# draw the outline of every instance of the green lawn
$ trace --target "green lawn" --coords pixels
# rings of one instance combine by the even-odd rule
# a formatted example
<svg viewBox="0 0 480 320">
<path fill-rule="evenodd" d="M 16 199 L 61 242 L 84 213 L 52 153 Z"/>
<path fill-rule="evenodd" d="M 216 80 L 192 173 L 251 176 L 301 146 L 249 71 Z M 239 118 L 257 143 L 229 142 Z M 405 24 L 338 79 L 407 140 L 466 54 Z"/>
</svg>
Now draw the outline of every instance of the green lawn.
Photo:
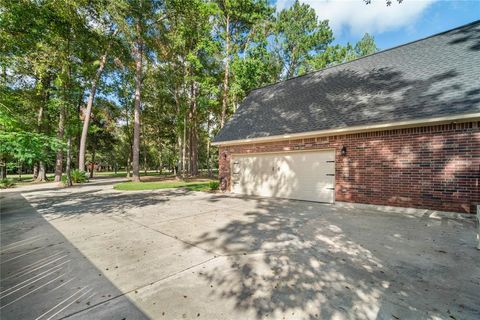
<svg viewBox="0 0 480 320">
<path fill-rule="evenodd" d="M 94 177 L 126 177 L 126 171 L 118 171 L 117 173 L 113 172 L 94 172 Z M 140 176 L 161 176 L 170 175 L 173 173 L 168 171 L 164 171 L 160 174 L 159 172 L 155 171 L 147 171 L 147 173 L 143 172 L 145 171 L 140 171 Z"/>
<path fill-rule="evenodd" d="M 94 177 L 126 177 L 126 171 L 122 170 L 123 171 L 118 171 L 117 173 L 113 172 L 96 172 L 94 173 Z M 151 170 L 146 173 L 144 171 L 140 171 L 140 176 L 164 176 L 173 175 L 173 172 L 165 170 L 160 174 L 160 173 L 154 170 Z M 198 174 L 206 176 L 209 172 L 205 169 L 201 169 Z M 218 169 L 213 169 L 212 171 L 213 175 L 217 175 L 218 173 Z"/>
<path fill-rule="evenodd" d="M 18 175 L 19 174 L 9 174 L 8 173 L 7 178 L 11 179 L 16 182 L 29 182 L 33 181 L 33 174 L 22 174 L 21 177 L 21 181 L 20 179 Z M 45 175 L 47 176 L 47 179 L 52 180 L 54 179 L 54 174 L 47 173 L 49 174 Z"/>
<path fill-rule="evenodd" d="M 127 191 L 136 190 L 155 190 L 159 189 L 180 188 L 184 188 L 190 191 L 206 191 L 210 190 L 209 181 L 158 181 L 156 182 L 127 182 L 121 183 L 114 185 L 114 189 L 119 190 L 129 190 Z"/>
<path fill-rule="evenodd" d="M 22 174 L 21 179 L 20 179 L 18 175 L 10 174 L 6 176 L 8 177 L 7 178 L 12 180 L 14 182 L 15 186 L 19 186 L 26 185 L 34 183 L 33 176 L 32 174 Z M 54 180 L 54 174 L 47 174 L 47 178 L 50 182 Z"/>
</svg>

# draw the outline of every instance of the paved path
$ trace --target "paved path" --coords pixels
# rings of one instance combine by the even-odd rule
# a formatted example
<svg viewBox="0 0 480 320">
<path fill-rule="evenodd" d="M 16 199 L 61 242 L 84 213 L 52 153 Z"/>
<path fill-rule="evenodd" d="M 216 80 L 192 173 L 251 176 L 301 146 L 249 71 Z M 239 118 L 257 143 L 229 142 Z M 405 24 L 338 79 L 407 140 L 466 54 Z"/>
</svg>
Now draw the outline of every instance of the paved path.
<svg viewBox="0 0 480 320">
<path fill-rule="evenodd" d="M 116 179 L 103 179 L 78 187 L 62 190 L 54 186 L 31 187 L 1 194 L 1 273 L 0 314 L 2 319 L 341 319 L 480 319 L 480 254 L 475 248 L 473 220 L 436 219 L 368 210 L 356 210 L 309 202 L 237 197 L 179 190 L 162 190 L 147 192 L 121 192 L 111 189 Z"/>
</svg>

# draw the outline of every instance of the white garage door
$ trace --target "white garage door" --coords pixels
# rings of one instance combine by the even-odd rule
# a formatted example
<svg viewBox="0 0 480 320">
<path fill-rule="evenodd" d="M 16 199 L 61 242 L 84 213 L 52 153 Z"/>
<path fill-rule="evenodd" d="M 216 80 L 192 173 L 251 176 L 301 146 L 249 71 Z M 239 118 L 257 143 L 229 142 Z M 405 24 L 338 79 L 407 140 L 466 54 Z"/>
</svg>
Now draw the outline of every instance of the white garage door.
<svg viewBox="0 0 480 320">
<path fill-rule="evenodd" d="M 321 151 L 280 153 L 268 154 L 234 155 L 231 162 L 232 182 L 232 191 L 239 194 L 254 195 L 269 197 L 275 197 L 334 203 L 335 171 L 335 150 L 323 150 Z"/>
</svg>

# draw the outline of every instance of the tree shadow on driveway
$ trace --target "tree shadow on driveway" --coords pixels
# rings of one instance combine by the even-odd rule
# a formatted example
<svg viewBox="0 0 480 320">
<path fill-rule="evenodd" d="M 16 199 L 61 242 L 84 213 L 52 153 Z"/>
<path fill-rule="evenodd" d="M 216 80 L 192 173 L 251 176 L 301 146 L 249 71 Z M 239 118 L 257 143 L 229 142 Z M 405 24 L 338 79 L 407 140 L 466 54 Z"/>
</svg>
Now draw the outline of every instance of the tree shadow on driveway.
<svg viewBox="0 0 480 320">
<path fill-rule="evenodd" d="M 108 318 L 113 314 L 121 319 L 148 319 L 148 317 L 113 284 L 106 277 L 98 268 L 58 231 L 39 214 L 20 194 L 16 193 L 2 199 L 1 220 L 1 279 L 0 310 L 2 319 L 54 319 L 75 318 L 84 319 L 84 312 L 92 312 L 88 318 Z M 93 312 L 99 306 L 103 307 L 99 312 Z"/>
<path fill-rule="evenodd" d="M 244 214 L 251 219 L 234 219 L 226 226 L 200 235 L 194 244 L 201 247 L 215 248 L 228 258 L 230 268 L 217 267 L 201 273 L 204 280 L 216 288 L 212 295 L 219 299 L 234 300 L 236 309 L 240 311 L 253 311 L 258 319 L 268 317 L 283 319 L 356 319 L 453 318 L 472 319 L 480 317 L 480 258 L 474 248 L 472 221 L 437 220 L 371 211 L 340 208 L 334 206 L 308 202 L 257 198 L 255 210 L 246 210 Z M 213 196 L 210 201 L 218 202 L 223 196 Z"/>
<path fill-rule="evenodd" d="M 133 191 L 121 192 L 113 190 L 105 190 L 105 188 L 96 188 L 96 186 L 92 186 L 93 188 L 82 191 L 78 191 L 72 192 L 59 190 L 55 195 L 48 195 L 44 193 L 26 195 L 28 200 L 41 214 L 46 216 L 48 220 L 62 218 L 72 218 L 84 214 L 110 216 L 127 216 L 132 215 L 132 210 L 140 210 L 168 202 L 172 198 L 181 197 L 193 193 L 183 189 L 178 189 L 151 191 Z"/>
</svg>

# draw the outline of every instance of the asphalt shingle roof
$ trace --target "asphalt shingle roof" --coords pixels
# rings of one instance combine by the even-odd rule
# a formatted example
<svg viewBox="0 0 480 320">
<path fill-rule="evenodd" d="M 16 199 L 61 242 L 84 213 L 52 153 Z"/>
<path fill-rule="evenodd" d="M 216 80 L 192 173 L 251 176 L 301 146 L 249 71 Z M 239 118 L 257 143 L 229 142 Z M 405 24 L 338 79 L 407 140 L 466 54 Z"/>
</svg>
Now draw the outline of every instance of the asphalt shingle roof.
<svg viewBox="0 0 480 320">
<path fill-rule="evenodd" d="M 219 142 L 340 128 L 400 121 L 475 113 L 480 112 L 480 20 L 470 24 L 433 36 L 345 63 L 254 90 L 243 101 L 237 111 L 213 140 Z"/>
</svg>

